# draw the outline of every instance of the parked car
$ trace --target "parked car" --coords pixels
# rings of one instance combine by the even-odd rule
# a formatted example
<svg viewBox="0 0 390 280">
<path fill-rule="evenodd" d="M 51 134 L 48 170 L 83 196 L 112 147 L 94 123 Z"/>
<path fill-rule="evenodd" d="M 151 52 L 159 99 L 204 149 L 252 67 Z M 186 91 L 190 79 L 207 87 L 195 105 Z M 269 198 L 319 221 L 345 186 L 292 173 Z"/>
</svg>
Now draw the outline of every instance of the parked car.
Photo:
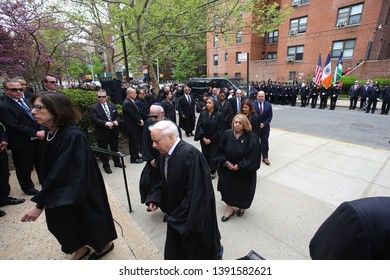
<svg viewBox="0 0 390 280">
<path fill-rule="evenodd" d="M 228 88 L 232 85 L 234 89 L 235 90 L 239 89 L 243 91 L 246 96 L 247 86 L 247 81 L 241 78 L 225 78 L 211 77 L 207 77 L 205 78 L 190 78 L 188 83 L 187 85 L 192 89 L 192 93 L 196 99 L 196 100 L 200 100 L 203 93 L 208 90 L 206 89 L 210 86 L 218 88 L 222 88 L 224 87 Z"/>
</svg>

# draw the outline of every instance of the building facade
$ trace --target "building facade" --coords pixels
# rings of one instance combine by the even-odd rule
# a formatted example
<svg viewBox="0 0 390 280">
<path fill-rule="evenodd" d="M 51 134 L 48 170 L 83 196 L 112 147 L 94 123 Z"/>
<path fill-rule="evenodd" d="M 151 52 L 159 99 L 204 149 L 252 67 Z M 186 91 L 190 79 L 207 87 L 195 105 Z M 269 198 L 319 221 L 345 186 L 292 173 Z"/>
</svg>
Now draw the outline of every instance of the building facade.
<svg viewBox="0 0 390 280">
<path fill-rule="evenodd" d="M 218 34 L 209 34 L 207 45 L 207 73 L 209 77 L 215 76 L 242 77 L 246 79 L 247 75 L 247 61 L 239 62 L 238 58 L 240 53 L 249 53 L 249 81 L 271 80 L 288 81 L 296 80 L 300 81 L 312 79 L 318 59 L 319 54 L 321 54 L 323 67 L 327 56 L 329 52 L 332 60 L 332 71 L 334 71 L 341 51 L 343 51 L 343 71 L 354 69 L 356 65 L 367 62 L 381 61 L 381 66 L 390 69 L 390 0 L 382 0 L 279 0 L 278 2 L 281 6 L 288 5 L 294 9 L 288 20 L 277 31 L 268 33 L 263 37 L 259 37 L 250 33 L 250 30 L 243 30 L 237 33 L 235 43 L 228 45 L 218 38 Z M 246 19 L 250 22 L 251 16 L 247 14 Z M 370 73 L 362 73 L 366 76 Z"/>
</svg>

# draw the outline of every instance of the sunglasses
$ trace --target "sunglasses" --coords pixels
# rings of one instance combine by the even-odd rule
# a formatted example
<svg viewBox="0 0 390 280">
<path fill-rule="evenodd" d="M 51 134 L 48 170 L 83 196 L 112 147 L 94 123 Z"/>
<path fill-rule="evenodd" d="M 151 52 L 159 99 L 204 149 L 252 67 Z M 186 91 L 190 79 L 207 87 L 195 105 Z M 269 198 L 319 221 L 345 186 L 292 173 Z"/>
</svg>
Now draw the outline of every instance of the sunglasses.
<svg viewBox="0 0 390 280">
<path fill-rule="evenodd" d="M 56 84 L 58 82 L 56 81 L 46 81 L 47 83 Z"/>
<path fill-rule="evenodd" d="M 149 117 L 154 118 L 158 118 L 159 117 L 159 113 L 158 115 L 149 115 Z"/>
<path fill-rule="evenodd" d="M 108 97 L 106 96 L 98 96 L 99 99 Z"/>
<path fill-rule="evenodd" d="M 8 90 L 12 91 L 13 92 L 19 92 L 17 91 L 22 92 L 23 92 L 23 88 L 9 88 Z"/>
</svg>

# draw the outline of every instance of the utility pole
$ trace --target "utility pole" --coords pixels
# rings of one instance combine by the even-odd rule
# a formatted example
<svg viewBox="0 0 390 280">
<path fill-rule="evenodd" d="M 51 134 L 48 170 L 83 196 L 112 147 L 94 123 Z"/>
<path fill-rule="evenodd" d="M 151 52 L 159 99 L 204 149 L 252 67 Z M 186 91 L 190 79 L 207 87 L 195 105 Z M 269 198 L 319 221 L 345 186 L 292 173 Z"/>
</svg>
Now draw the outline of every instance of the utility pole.
<svg viewBox="0 0 390 280">
<path fill-rule="evenodd" d="M 120 25 L 121 37 L 123 52 L 124 57 L 125 71 L 126 81 L 129 82 L 129 73 L 127 57 L 127 53 L 125 40 L 124 35 L 122 22 Z"/>
</svg>

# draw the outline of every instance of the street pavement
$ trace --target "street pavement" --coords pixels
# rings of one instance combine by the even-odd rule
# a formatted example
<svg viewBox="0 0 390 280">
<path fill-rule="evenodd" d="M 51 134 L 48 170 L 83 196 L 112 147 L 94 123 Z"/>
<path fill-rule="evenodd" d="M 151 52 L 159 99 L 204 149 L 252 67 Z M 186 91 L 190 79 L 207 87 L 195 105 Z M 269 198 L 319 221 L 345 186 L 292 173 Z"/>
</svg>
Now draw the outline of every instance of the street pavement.
<svg viewBox="0 0 390 280">
<path fill-rule="evenodd" d="M 322 138 L 273 128 L 271 123 L 270 148 L 269 158 L 271 162 L 270 166 L 262 165 L 257 174 L 257 189 L 251 208 L 241 217 L 235 216 L 225 223 L 219 221 L 225 211 L 225 205 L 216 189 L 218 176 L 213 182 L 215 192 L 217 213 L 224 251 L 224 259 L 233 260 L 242 257 L 252 250 L 270 260 L 309 260 L 309 242 L 320 225 L 335 209 L 342 202 L 365 197 L 390 195 L 390 149 L 381 149 Z M 146 206 L 140 203 L 139 188 L 139 178 L 144 164 L 130 164 L 128 155 L 124 159 L 127 166 L 125 171 L 132 210 L 130 214 L 122 169 L 112 167 L 113 174 L 107 174 L 101 169 L 106 183 L 119 237 L 115 243 L 116 247 L 105 259 L 119 260 L 128 259 L 148 260 L 162 258 L 164 248 L 166 225 L 163 221 L 163 214 L 159 211 L 152 213 L 146 212 Z M 71 259 L 62 253 L 58 244 L 48 231 L 43 216 L 36 223 L 20 223 L 20 217 L 33 203 L 29 201 L 20 205 L 1 207 L 8 214 L 0 219 L 0 259 Z M 27 197 L 23 195 L 12 171 L 11 176 L 12 195 L 19 197 Z M 184 140 L 200 148 L 199 142 L 184 136 Z"/>
</svg>

